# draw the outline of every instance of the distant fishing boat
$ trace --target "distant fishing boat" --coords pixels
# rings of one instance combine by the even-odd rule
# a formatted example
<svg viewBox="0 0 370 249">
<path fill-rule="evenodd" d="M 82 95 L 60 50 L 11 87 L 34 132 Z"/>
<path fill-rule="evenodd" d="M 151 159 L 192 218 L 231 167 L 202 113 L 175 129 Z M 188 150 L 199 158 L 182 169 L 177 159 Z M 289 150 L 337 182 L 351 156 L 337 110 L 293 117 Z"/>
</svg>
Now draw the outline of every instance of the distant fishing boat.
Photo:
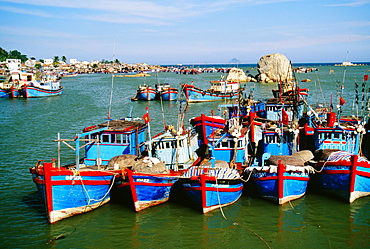
<svg viewBox="0 0 370 249">
<path fill-rule="evenodd" d="M 32 82 L 27 84 L 27 85 L 22 86 L 20 95 L 21 95 L 26 98 L 47 97 L 52 96 L 61 95 L 63 91 L 63 87 L 61 86 L 60 85 L 60 81 L 47 81 L 39 82 L 35 81 L 37 82 Z"/>
<path fill-rule="evenodd" d="M 141 84 L 143 85 L 139 85 L 138 88 L 137 93 L 134 100 L 146 100 L 148 101 L 153 100 L 156 98 L 157 94 L 156 89 L 145 84 Z"/>
<path fill-rule="evenodd" d="M 156 89 L 157 95 L 156 99 L 160 99 L 164 101 L 170 101 L 177 100 L 179 90 L 175 88 L 171 87 L 171 85 L 167 83 L 158 83 L 155 85 Z"/>
<path fill-rule="evenodd" d="M 144 140 L 144 132 L 147 128 L 146 123 L 128 118 L 127 119 L 109 120 L 103 123 L 85 128 L 82 133 L 71 139 L 57 139 L 58 145 L 58 159 L 60 156 L 60 143 L 62 142 L 75 150 L 76 159 L 75 163 L 62 166 L 61 167 L 59 158 L 57 163 L 55 162 L 38 164 L 30 169 L 33 180 L 45 202 L 48 219 L 51 224 L 63 219 L 78 214 L 90 211 L 106 203 L 110 200 L 110 191 L 114 184 L 117 177 L 121 174 L 122 170 L 114 165 L 108 165 L 109 160 L 116 155 L 126 154 L 137 155 L 140 151 L 140 146 Z M 80 161 L 80 148 L 85 148 L 85 157 Z M 73 142 L 75 146 L 68 145 L 68 142 Z M 80 141 L 85 144 L 81 147 Z"/>
<path fill-rule="evenodd" d="M 178 89 L 171 87 L 171 85 L 167 83 L 157 83 L 154 88 L 145 84 L 139 85 L 138 88 L 136 96 L 133 97 L 132 100 L 146 100 L 144 101 L 159 100 L 168 101 L 177 100 L 178 94 Z"/>
<path fill-rule="evenodd" d="M 210 81 L 210 87 L 207 91 L 200 88 L 196 87 L 192 84 L 182 84 L 181 87 L 182 90 L 185 95 L 187 102 L 204 102 L 222 100 L 229 100 L 238 98 L 239 94 L 245 89 L 240 88 L 240 83 L 236 82 L 224 81 Z"/>
<path fill-rule="evenodd" d="M 35 82 L 35 75 L 32 73 L 18 71 L 14 71 L 7 75 L 1 75 L 0 82 L 0 97 L 10 97 L 12 98 L 23 97 L 22 92 L 23 86 L 29 83 L 30 82 Z"/>
</svg>

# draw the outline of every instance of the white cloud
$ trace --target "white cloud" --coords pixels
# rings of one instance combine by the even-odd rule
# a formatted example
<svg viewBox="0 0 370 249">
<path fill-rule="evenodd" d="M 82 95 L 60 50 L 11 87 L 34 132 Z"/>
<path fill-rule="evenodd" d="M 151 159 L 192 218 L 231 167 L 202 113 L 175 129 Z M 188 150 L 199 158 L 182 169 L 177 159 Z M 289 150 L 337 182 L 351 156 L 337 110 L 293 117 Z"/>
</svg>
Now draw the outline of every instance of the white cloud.
<svg viewBox="0 0 370 249">
<path fill-rule="evenodd" d="M 330 4 L 325 6 L 338 7 L 356 7 L 364 5 L 369 4 L 370 2 L 369 0 L 364 0 L 360 1 L 354 0 L 355 1 L 351 0 L 347 0 L 349 1 L 341 1 L 338 3 Z"/>
</svg>

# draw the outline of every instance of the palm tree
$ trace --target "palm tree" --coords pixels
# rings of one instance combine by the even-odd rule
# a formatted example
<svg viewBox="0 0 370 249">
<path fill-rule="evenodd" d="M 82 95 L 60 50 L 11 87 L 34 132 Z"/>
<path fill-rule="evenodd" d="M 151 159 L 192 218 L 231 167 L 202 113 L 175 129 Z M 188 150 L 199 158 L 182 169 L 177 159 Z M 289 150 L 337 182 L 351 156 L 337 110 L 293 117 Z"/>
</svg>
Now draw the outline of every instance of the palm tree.
<svg viewBox="0 0 370 249">
<path fill-rule="evenodd" d="M 66 56 L 62 56 L 62 61 L 66 63 L 67 59 Z"/>
<path fill-rule="evenodd" d="M 54 66 L 58 66 L 59 62 L 59 57 L 58 56 L 54 56 L 53 64 Z"/>
</svg>

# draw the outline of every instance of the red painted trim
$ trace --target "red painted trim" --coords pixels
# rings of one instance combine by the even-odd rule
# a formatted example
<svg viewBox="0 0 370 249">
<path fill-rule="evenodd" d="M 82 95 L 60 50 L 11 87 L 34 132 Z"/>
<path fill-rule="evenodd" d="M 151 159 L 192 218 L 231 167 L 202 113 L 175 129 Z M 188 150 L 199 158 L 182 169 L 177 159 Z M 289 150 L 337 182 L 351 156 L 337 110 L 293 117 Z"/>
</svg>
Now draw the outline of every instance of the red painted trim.
<svg viewBox="0 0 370 249">
<path fill-rule="evenodd" d="M 37 184 L 44 184 L 44 181 L 36 177 L 34 179 L 33 177 L 33 182 Z"/>
<path fill-rule="evenodd" d="M 356 180 L 357 170 L 357 165 L 358 157 L 357 155 L 353 155 L 351 158 L 351 163 L 352 165 L 350 171 L 349 188 L 349 193 L 354 192 L 354 188 Z"/>
<path fill-rule="evenodd" d="M 281 160 L 279 160 L 278 163 L 278 167 L 277 171 L 278 179 L 277 178 L 278 184 L 278 198 L 280 199 L 284 197 L 283 195 L 284 191 L 284 175 L 285 168 L 284 164 L 281 163 Z"/>
<path fill-rule="evenodd" d="M 125 182 L 116 186 L 118 187 L 116 188 L 124 187 L 129 185 L 129 182 Z"/>
<path fill-rule="evenodd" d="M 206 175 L 202 174 L 201 176 L 200 174 L 200 184 L 201 192 L 202 204 L 202 208 L 203 208 L 207 207 L 206 202 Z M 207 170 L 205 168 L 205 174 Z"/>
<path fill-rule="evenodd" d="M 359 171 L 357 167 L 357 175 L 361 176 L 368 177 L 370 178 L 370 173 L 368 172 Z"/>
<path fill-rule="evenodd" d="M 134 184 L 134 180 L 132 176 L 132 171 L 130 169 L 126 169 L 127 174 L 129 181 L 131 192 L 134 203 L 138 201 L 136 190 Z"/>
<path fill-rule="evenodd" d="M 323 174 L 349 174 L 350 172 L 350 170 L 324 170 L 320 173 Z"/>
<path fill-rule="evenodd" d="M 83 182 L 82 184 L 81 180 L 58 180 L 56 181 L 52 181 L 52 185 L 54 186 L 61 185 L 110 185 L 110 181 L 106 180 L 101 180 L 97 181 L 93 180 L 82 180 Z"/>
<path fill-rule="evenodd" d="M 152 183 L 148 182 L 150 183 L 146 182 L 134 182 L 135 185 L 151 186 L 171 186 L 174 184 L 172 183 Z"/>
<path fill-rule="evenodd" d="M 49 218 L 49 214 L 53 211 L 53 204 L 52 199 L 53 201 L 52 194 L 52 189 L 51 176 L 50 172 L 53 164 L 51 163 L 45 163 L 47 162 L 43 163 L 44 177 L 44 187 L 45 193 L 47 214 Z"/>
<path fill-rule="evenodd" d="M 205 118 L 206 116 L 203 114 L 201 114 L 201 122 L 202 126 L 203 140 L 205 144 L 208 144 L 208 142 L 206 134 Z"/>
</svg>

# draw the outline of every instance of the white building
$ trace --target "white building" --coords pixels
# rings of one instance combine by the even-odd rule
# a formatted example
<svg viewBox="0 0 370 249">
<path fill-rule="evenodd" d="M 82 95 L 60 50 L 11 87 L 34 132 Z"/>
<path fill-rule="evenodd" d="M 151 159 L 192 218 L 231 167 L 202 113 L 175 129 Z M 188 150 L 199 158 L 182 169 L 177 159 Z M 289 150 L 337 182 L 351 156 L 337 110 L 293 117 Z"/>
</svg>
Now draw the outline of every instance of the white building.
<svg viewBox="0 0 370 249">
<path fill-rule="evenodd" d="M 76 59 L 69 59 L 69 64 L 77 64 L 78 62 L 78 60 Z"/>
<path fill-rule="evenodd" d="M 16 71 L 20 69 L 21 65 L 21 60 L 19 59 L 6 59 L 6 62 L 9 70 L 12 71 Z"/>
<path fill-rule="evenodd" d="M 49 65 L 53 63 L 53 59 L 45 59 L 44 62 L 44 64 Z"/>
</svg>

